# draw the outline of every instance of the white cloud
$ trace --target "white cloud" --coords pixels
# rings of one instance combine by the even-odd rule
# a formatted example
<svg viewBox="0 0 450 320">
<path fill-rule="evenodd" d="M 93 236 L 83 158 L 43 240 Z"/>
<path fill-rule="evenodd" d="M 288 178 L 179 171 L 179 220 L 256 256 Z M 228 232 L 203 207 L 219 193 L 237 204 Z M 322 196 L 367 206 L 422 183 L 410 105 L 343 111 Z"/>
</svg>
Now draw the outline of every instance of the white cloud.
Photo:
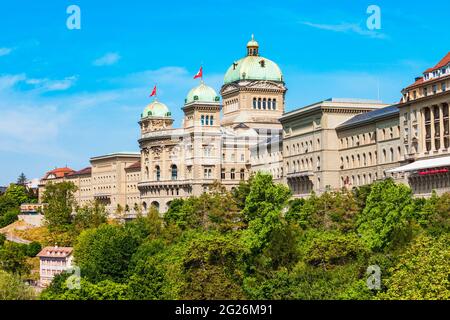
<svg viewBox="0 0 450 320">
<path fill-rule="evenodd" d="M 105 55 L 95 60 L 93 63 L 94 66 L 108 66 L 116 64 L 120 59 L 122 57 L 117 53 L 106 53 Z"/>
<path fill-rule="evenodd" d="M 12 48 L 8 48 L 2 47 L 4 48 L 0 48 L 0 56 L 5 56 L 10 54 L 13 50 Z"/>
<path fill-rule="evenodd" d="M 388 37 L 387 35 L 380 32 L 375 31 L 362 28 L 359 24 L 353 23 L 329 24 L 319 24 L 305 21 L 307 22 L 300 22 L 304 25 L 318 29 L 336 32 L 345 33 L 354 33 L 360 35 L 378 39 L 387 39 Z"/>
</svg>

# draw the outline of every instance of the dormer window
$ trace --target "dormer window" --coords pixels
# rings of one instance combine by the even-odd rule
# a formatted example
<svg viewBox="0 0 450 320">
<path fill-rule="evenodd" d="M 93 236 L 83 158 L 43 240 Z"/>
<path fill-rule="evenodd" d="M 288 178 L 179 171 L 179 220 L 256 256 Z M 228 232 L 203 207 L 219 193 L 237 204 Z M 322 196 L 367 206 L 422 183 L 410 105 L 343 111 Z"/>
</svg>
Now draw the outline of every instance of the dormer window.
<svg viewBox="0 0 450 320">
<path fill-rule="evenodd" d="M 259 63 L 262 68 L 266 67 L 265 66 L 265 60 L 263 59 L 262 61 L 261 59 Z"/>
<path fill-rule="evenodd" d="M 236 69 L 238 65 L 238 63 L 234 62 L 233 65 L 233 70 L 237 70 Z"/>
</svg>

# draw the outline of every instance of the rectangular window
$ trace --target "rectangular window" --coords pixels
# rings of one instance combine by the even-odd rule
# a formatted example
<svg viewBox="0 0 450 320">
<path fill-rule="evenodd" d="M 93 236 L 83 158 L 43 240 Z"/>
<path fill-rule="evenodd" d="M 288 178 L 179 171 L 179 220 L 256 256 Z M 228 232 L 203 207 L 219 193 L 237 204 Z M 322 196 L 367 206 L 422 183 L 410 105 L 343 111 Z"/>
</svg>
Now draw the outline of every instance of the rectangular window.
<svg viewBox="0 0 450 320">
<path fill-rule="evenodd" d="M 226 177 L 225 169 L 221 169 L 221 179 L 225 179 Z"/>
</svg>

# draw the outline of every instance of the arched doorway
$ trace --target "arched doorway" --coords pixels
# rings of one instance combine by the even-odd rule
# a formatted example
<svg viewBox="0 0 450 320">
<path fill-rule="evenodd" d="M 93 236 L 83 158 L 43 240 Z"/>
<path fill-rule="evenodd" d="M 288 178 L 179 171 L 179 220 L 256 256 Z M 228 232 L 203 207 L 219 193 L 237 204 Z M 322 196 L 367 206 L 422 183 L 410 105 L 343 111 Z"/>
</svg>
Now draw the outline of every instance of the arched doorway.
<svg viewBox="0 0 450 320">
<path fill-rule="evenodd" d="M 151 207 L 154 208 L 159 212 L 160 206 L 159 202 L 155 201 L 154 200 L 151 204 Z"/>
</svg>

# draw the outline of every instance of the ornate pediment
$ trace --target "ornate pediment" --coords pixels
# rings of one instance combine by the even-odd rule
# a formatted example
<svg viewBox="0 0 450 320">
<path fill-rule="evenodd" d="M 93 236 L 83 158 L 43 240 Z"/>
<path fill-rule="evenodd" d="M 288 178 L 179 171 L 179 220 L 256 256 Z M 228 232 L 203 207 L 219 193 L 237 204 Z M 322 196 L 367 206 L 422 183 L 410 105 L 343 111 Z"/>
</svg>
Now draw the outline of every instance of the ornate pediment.
<svg viewBox="0 0 450 320">
<path fill-rule="evenodd" d="M 247 89 L 256 90 L 270 90 L 285 91 L 286 89 L 285 85 L 279 82 L 262 80 L 243 80 L 241 81 L 225 85 L 222 87 L 221 94 L 225 95 L 230 92 L 237 90 Z"/>
<path fill-rule="evenodd" d="M 227 93 L 235 90 L 239 90 L 239 85 L 235 83 L 231 83 L 231 84 L 224 85 L 221 90 L 221 94 L 223 95 Z"/>
<path fill-rule="evenodd" d="M 286 89 L 284 85 L 284 84 L 278 82 L 270 81 L 251 81 L 244 87 L 247 88 L 251 89 L 278 90 L 284 90 Z"/>
</svg>

